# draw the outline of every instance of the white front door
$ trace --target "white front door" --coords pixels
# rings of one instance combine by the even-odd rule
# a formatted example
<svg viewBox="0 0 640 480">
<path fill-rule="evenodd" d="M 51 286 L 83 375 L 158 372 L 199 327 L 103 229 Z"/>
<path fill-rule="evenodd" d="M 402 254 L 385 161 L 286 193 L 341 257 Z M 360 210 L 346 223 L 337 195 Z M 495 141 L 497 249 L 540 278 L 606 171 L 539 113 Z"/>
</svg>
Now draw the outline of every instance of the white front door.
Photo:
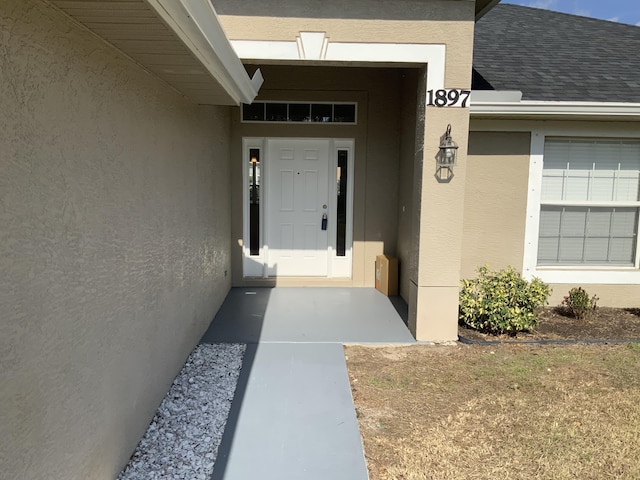
<svg viewBox="0 0 640 480">
<path fill-rule="evenodd" d="M 329 139 L 268 139 L 267 144 L 269 166 L 266 190 L 266 218 L 267 276 L 328 276 L 328 229 L 322 225 L 323 215 L 329 215 Z"/>
</svg>

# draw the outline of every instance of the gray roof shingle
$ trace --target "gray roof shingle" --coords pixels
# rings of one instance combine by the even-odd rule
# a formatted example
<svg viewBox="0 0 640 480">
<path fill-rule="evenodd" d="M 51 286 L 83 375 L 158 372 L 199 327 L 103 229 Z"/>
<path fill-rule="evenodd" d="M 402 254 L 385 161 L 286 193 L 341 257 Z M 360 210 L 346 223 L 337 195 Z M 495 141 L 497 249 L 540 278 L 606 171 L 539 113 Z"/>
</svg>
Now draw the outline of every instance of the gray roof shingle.
<svg viewBox="0 0 640 480">
<path fill-rule="evenodd" d="M 524 100 L 623 102 L 640 103 L 640 27 L 515 5 L 505 4 L 496 6 L 477 22 L 475 32 L 473 88 L 480 90 L 522 90 Z"/>
</svg>

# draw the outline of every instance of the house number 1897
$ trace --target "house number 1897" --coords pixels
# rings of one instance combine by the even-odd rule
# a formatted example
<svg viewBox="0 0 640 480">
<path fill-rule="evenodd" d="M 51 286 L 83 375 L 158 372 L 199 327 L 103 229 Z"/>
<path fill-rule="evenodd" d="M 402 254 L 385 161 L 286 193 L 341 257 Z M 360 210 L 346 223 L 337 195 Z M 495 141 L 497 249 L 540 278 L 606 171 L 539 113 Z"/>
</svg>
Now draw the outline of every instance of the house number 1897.
<svg viewBox="0 0 640 480">
<path fill-rule="evenodd" d="M 432 89 L 427 91 L 428 97 L 427 106 L 444 107 L 461 107 L 463 108 L 468 106 L 471 90 L 451 89 L 442 89 L 434 90 Z"/>
</svg>

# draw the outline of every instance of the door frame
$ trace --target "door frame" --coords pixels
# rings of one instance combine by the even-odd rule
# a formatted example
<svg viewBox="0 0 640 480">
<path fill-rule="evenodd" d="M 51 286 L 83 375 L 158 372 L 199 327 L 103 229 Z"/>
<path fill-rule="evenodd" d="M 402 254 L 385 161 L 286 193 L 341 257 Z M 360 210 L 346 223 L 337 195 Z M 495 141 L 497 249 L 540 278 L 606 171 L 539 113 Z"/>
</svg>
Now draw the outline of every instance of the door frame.
<svg viewBox="0 0 640 480">
<path fill-rule="evenodd" d="M 330 218 L 336 218 L 337 200 L 337 173 L 338 151 L 348 151 L 347 182 L 345 256 L 338 256 L 336 251 L 337 221 L 329 222 L 328 271 L 327 278 L 351 278 L 353 270 L 353 222 L 355 139 L 347 138 L 301 137 L 280 136 L 282 137 L 243 137 L 242 142 L 242 156 L 243 162 L 242 173 L 243 207 L 242 263 L 243 271 L 243 278 L 276 278 L 267 276 L 267 263 L 269 252 L 268 247 L 265 243 L 268 221 L 268 198 L 264 188 L 269 182 L 269 173 L 268 143 L 270 139 L 315 140 L 325 140 L 329 142 L 329 174 L 328 178 L 329 186 L 329 199 L 328 210 L 331 214 Z M 259 255 L 250 255 L 250 209 L 249 184 L 250 150 L 259 149 L 261 168 L 259 217 Z M 286 277 L 290 278 L 307 278 L 305 277 Z"/>
</svg>

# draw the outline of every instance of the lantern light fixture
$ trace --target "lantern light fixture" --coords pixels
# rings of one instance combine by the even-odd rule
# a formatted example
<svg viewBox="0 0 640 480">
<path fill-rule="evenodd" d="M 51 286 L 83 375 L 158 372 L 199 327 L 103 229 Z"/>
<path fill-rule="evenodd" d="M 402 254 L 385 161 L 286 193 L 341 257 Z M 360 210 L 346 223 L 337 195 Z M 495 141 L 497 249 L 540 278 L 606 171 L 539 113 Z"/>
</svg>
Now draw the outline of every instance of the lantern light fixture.
<svg viewBox="0 0 640 480">
<path fill-rule="evenodd" d="M 448 124 L 445 134 L 441 137 L 440 142 L 438 155 L 436 157 L 438 167 L 450 167 L 456 165 L 458 144 L 451 138 L 451 124 Z"/>
</svg>

